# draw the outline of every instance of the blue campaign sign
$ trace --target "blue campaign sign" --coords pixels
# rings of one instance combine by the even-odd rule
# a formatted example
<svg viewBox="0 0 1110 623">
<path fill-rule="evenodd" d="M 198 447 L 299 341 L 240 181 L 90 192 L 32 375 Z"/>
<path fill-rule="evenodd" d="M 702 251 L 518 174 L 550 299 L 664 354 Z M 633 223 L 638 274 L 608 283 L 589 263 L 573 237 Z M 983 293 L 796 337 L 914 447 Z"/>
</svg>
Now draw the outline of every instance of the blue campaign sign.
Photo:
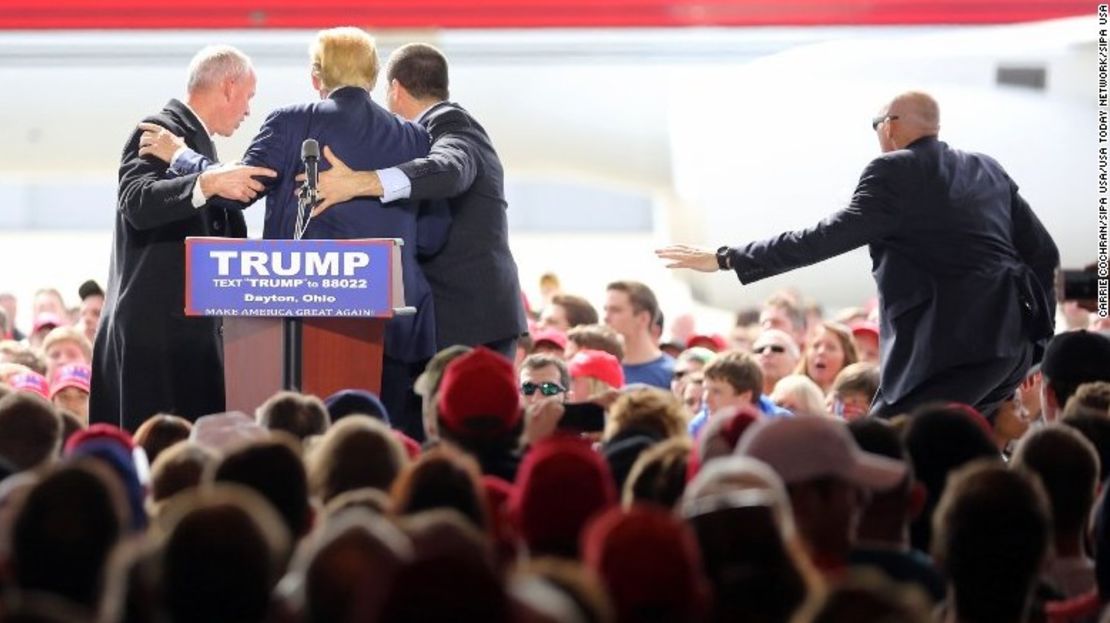
<svg viewBox="0 0 1110 623">
<path fill-rule="evenodd" d="M 314 317 L 343 316 L 392 317 L 391 294 L 396 286 L 392 266 L 393 250 L 401 242 L 391 239 L 349 240 L 266 240 L 211 238 L 187 238 L 186 243 L 186 314 L 193 316 L 259 316 Z"/>
</svg>

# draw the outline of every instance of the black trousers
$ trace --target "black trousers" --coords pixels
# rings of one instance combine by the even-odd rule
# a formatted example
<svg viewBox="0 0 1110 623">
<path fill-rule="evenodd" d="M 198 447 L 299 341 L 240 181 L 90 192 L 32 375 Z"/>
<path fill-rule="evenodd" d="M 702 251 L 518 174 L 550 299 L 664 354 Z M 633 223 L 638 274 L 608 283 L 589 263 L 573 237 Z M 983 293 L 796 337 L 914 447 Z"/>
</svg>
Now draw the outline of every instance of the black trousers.
<svg viewBox="0 0 1110 623">
<path fill-rule="evenodd" d="M 1013 357 L 996 359 L 978 363 L 954 367 L 940 372 L 895 402 L 888 402 L 879 389 L 872 403 L 870 413 L 872 417 L 888 418 L 911 411 L 918 406 L 931 402 L 942 401 L 948 402 L 953 401 L 971 405 L 989 419 L 993 419 L 994 414 L 1001 403 L 1012 397 L 1014 392 L 1024 379 L 1032 363 L 1034 348 L 1033 344 L 1026 344 L 1023 350 Z"/>
</svg>

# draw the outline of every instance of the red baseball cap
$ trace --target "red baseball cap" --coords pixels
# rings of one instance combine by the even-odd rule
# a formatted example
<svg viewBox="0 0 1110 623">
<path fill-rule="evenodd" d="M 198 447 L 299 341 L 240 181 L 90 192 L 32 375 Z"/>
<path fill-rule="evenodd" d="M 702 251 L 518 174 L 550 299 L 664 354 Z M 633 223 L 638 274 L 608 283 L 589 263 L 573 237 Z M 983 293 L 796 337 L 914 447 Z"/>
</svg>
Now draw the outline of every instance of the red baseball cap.
<svg viewBox="0 0 1110 623">
<path fill-rule="evenodd" d="M 63 326 L 67 324 L 56 314 L 49 312 L 42 312 L 35 317 L 32 328 L 32 333 L 36 333 L 48 326 L 52 328 Z"/>
<path fill-rule="evenodd" d="M 865 321 L 859 321 L 851 324 L 850 329 L 853 335 L 866 334 L 871 334 L 878 340 L 880 333 L 878 325 L 874 323 Z"/>
<path fill-rule="evenodd" d="M 415 461 L 421 456 L 422 449 L 419 443 L 401 431 L 394 429 L 392 432 L 394 436 L 401 444 L 406 454 L 410 461 Z"/>
<path fill-rule="evenodd" d="M 546 342 L 554 345 L 561 349 L 565 349 L 567 340 L 566 334 L 558 329 L 546 328 L 534 332 L 532 336 L 534 347 L 537 346 L 542 342 Z"/>
<path fill-rule="evenodd" d="M 616 389 L 624 386 L 624 372 L 619 360 L 612 354 L 597 350 L 588 349 L 577 352 L 568 363 L 568 369 L 572 378 L 589 377 L 597 379 Z"/>
<path fill-rule="evenodd" d="M 618 500 L 613 478 L 605 459 L 585 441 L 575 437 L 557 435 L 543 440 L 533 446 L 524 459 L 517 476 L 517 485 L 510 500 L 510 512 L 532 553 L 575 556 L 581 531 L 591 517 L 616 504 Z"/>
<path fill-rule="evenodd" d="M 91 378 L 91 367 L 85 364 L 68 364 L 57 369 L 54 374 L 50 386 L 50 397 L 52 398 L 63 389 L 70 387 L 75 387 L 82 390 L 87 393 L 90 392 Z"/>
<path fill-rule="evenodd" d="M 720 352 L 727 349 L 728 345 L 724 337 L 718 334 L 698 334 L 690 337 L 686 343 L 686 348 L 692 348 L 698 346 L 704 347 L 715 352 Z"/>
<path fill-rule="evenodd" d="M 452 433 L 465 437 L 484 437 L 497 436 L 511 431 L 521 419 L 520 404 L 520 395 L 512 364 L 503 356 L 485 347 L 479 347 L 452 360 L 445 369 L 439 389 L 438 415 L 441 422 Z"/>
<path fill-rule="evenodd" d="M 91 425 L 86 429 L 77 432 L 66 441 L 64 449 L 67 455 L 85 443 L 98 440 L 106 440 L 117 444 L 122 448 L 130 452 L 136 447 L 133 437 L 126 431 L 116 426 L 104 423 L 97 423 Z"/>
<path fill-rule="evenodd" d="M 691 528 L 664 509 L 633 504 L 627 511 L 615 507 L 592 520 L 583 535 L 581 552 L 583 564 L 597 572 L 608 590 L 621 621 L 636 620 L 635 613 L 663 610 L 681 616 L 681 620 L 699 620 L 709 607 L 710 588 L 703 574 L 699 547 Z"/>
<path fill-rule="evenodd" d="M 47 400 L 50 400 L 50 387 L 45 377 L 35 372 L 27 372 L 13 375 L 8 379 L 7 383 L 15 390 L 21 390 L 37 394 Z"/>
</svg>

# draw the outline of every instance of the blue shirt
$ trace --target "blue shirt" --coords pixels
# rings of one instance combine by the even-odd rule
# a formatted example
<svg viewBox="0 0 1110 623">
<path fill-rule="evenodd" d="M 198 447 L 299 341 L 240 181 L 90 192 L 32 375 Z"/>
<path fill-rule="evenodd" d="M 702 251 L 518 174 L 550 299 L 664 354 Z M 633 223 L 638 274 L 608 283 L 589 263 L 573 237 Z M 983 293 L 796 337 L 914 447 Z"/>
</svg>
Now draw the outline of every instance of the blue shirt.
<svg viewBox="0 0 1110 623">
<path fill-rule="evenodd" d="M 755 404 L 756 408 L 767 418 L 788 417 L 793 417 L 792 412 L 775 404 L 765 395 L 761 394 Z M 699 412 L 688 424 L 688 431 L 691 437 L 697 438 L 698 434 L 708 421 L 709 417 L 707 408 L 704 404 Z"/>
<path fill-rule="evenodd" d="M 622 364 L 626 385 L 641 383 L 670 391 L 670 386 L 674 371 L 675 362 L 674 358 L 664 353 L 658 358 L 652 361 L 640 364 Z"/>
</svg>

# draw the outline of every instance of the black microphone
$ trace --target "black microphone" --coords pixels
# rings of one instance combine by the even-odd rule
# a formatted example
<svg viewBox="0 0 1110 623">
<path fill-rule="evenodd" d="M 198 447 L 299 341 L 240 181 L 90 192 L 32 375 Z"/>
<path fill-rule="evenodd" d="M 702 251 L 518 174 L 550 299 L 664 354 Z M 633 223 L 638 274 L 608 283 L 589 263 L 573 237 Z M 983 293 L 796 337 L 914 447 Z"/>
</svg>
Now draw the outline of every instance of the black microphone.
<svg viewBox="0 0 1110 623">
<path fill-rule="evenodd" d="M 305 184 L 307 188 L 314 192 L 317 188 L 318 180 L 318 165 L 320 154 L 320 150 L 317 140 L 309 138 L 302 142 L 301 157 L 305 167 L 306 177 Z"/>
<path fill-rule="evenodd" d="M 311 212 L 317 201 L 318 165 L 320 153 L 318 142 L 314 139 L 305 139 L 302 144 L 301 156 L 305 169 L 305 180 L 300 189 L 297 215 L 293 238 L 297 240 L 301 240 L 311 219 Z"/>
</svg>

